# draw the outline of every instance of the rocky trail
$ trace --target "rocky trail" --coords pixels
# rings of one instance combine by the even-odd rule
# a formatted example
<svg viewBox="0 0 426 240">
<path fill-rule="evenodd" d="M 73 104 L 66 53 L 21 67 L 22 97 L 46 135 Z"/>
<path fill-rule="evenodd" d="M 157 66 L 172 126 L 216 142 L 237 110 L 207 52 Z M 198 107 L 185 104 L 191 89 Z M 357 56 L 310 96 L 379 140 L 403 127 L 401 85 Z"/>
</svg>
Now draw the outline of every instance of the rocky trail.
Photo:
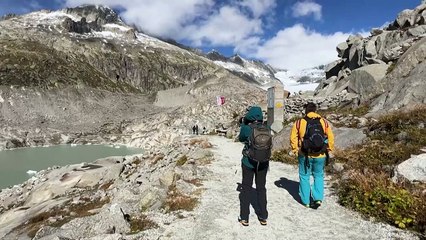
<svg viewBox="0 0 426 240">
<path fill-rule="evenodd" d="M 416 239 L 415 235 L 409 232 L 400 230 L 389 225 L 365 220 L 359 215 L 344 208 L 337 203 L 337 197 L 332 194 L 332 190 L 328 184 L 325 190 L 325 200 L 323 206 L 317 210 L 304 208 L 298 201 L 298 167 L 280 163 L 272 162 L 267 177 L 268 205 L 269 217 L 268 226 L 261 226 L 252 207 L 250 218 L 250 227 L 243 227 L 237 221 L 239 210 L 238 185 L 241 181 L 241 170 L 240 163 L 242 144 L 234 142 L 228 139 L 219 137 L 210 137 L 210 141 L 214 146 L 213 150 L 215 159 L 211 165 L 206 166 L 212 175 L 203 183 L 206 190 L 201 198 L 200 204 L 191 217 L 176 221 L 165 227 L 165 231 L 159 239 L 296 239 Z"/>
</svg>

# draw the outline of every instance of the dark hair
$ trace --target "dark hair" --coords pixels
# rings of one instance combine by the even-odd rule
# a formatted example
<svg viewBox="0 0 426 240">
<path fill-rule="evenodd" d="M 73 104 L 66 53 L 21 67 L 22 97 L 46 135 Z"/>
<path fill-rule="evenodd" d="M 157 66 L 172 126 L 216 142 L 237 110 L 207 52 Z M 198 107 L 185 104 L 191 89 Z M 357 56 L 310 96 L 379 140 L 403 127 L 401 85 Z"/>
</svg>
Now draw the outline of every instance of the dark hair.
<svg viewBox="0 0 426 240">
<path fill-rule="evenodd" d="M 310 112 L 316 112 L 317 108 L 316 104 L 312 102 L 310 102 L 306 104 L 305 107 L 305 114 L 308 114 Z"/>
</svg>

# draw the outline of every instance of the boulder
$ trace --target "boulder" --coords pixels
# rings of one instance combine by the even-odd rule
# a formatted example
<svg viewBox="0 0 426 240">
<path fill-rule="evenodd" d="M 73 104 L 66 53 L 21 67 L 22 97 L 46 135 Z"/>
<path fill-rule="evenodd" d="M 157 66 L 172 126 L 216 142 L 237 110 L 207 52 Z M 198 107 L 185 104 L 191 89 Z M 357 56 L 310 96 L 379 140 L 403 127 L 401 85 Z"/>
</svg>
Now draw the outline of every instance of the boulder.
<svg viewBox="0 0 426 240">
<path fill-rule="evenodd" d="M 395 174 L 393 180 L 396 181 L 401 178 L 409 180 L 411 182 L 419 182 L 426 183 L 426 153 L 425 153 L 413 157 L 403 162 L 397 166 L 395 170 Z"/>
<path fill-rule="evenodd" d="M 390 110 L 413 106 L 417 104 L 422 104 L 426 103 L 426 76 L 424 72 L 426 68 L 426 37 L 412 44 L 413 46 L 405 52 L 394 66 L 394 69 L 384 78 L 380 82 L 380 86 L 384 88 L 384 93 L 377 98 L 372 105 L 373 106 L 372 111 L 377 113 L 381 112 L 385 112 Z"/>
<path fill-rule="evenodd" d="M 334 128 L 332 129 L 336 140 L 335 141 L 335 147 L 339 149 L 344 149 L 358 144 L 362 144 L 367 138 L 367 136 L 362 129 L 348 128 L 343 127 L 341 128 Z"/>
<path fill-rule="evenodd" d="M 379 81 L 385 77 L 389 65 L 383 64 L 371 64 L 373 65 L 368 65 L 352 71 L 351 75 L 347 79 L 348 83 L 348 90 L 359 95 L 362 103 L 367 100 L 371 97 L 377 94 L 381 89 L 378 84 Z"/>
<path fill-rule="evenodd" d="M 364 45 L 362 39 L 355 39 L 349 50 L 349 56 L 345 66 L 351 70 L 355 69 L 363 65 L 362 64 L 362 63 L 364 51 Z"/>
<path fill-rule="evenodd" d="M 363 37 L 362 36 L 357 34 L 358 35 L 350 35 L 346 41 L 347 45 L 350 47 L 355 43 L 361 40 L 362 40 Z"/>
<path fill-rule="evenodd" d="M 161 193 L 159 190 L 160 189 L 152 188 L 150 189 L 149 189 L 143 193 L 142 197 L 139 202 L 139 207 L 140 211 L 144 212 L 148 210 L 150 210 L 157 209 L 161 207 L 163 201 L 161 200 L 165 199 L 165 193 L 163 197 Z"/>
<path fill-rule="evenodd" d="M 397 16 L 396 22 L 400 28 L 406 28 L 414 25 L 416 18 L 416 14 L 414 10 L 412 10 L 406 9 L 399 13 L 398 18 Z"/>
<path fill-rule="evenodd" d="M 344 56 L 347 49 L 348 49 L 348 45 L 347 42 L 343 42 L 339 44 L 338 44 L 336 48 L 336 49 L 338 53 L 338 57 L 343 58 L 345 58 L 345 56 Z"/>
<path fill-rule="evenodd" d="M 375 58 L 377 56 L 376 41 L 377 37 L 373 37 L 368 41 L 366 42 L 364 50 L 364 56 L 367 58 Z"/>
<path fill-rule="evenodd" d="M 173 171 L 170 171 L 162 175 L 159 179 L 160 185 L 166 189 L 174 183 L 175 179 L 176 179 L 175 174 Z"/>
<path fill-rule="evenodd" d="M 421 25 L 413 28 L 411 28 L 407 31 L 407 35 L 410 37 L 418 37 L 426 33 L 426 27 L 425 25 Z"/>
<path fill-rule="evenodd" d="M 384 31 L 383 33 L 377 36 L 376 41 L 377 59 L 383 60 L 384 51 L 388 49 L 392 48 L 398 45 L 397 43 L 401 41 L 402 39 L 402 34 L 398 31 Z"/>
<path fill-rule="evenodd" d="M 337 76 L 339 72 L 342 68 L 344 65 L 344 61 L 341 59 L 339 59 L 327 65 L 324 70 L 326 74 L 326 79 L 327 79 L 333 76 Z"/>
<path fill-rule="evenodd" d="M 383 60 L 386 62 L 393 61 L 399 59 L 402 54 L 403 54 L 402 47 L 403 46 L 396 46 L 392 48 L 384 50 L 383 55 Z"/>
</svg>

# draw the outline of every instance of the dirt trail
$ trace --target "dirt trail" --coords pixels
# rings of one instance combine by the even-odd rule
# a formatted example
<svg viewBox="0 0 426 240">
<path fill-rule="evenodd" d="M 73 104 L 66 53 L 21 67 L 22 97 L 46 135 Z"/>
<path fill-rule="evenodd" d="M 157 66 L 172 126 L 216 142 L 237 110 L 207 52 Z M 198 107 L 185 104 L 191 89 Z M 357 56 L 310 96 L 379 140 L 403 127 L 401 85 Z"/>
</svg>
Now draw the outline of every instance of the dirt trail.
<svg viewBox="0 0 426 240">
<path fill-rule="evenodd" d="M 239 210 L 239 201 L 237 187 L 241 180 L 241 171 L 240 163 L 242 144 L 233 142 L 225 138 L 211 137 L 210 140 L 214 147 L 215 162 L 208 166 L 211 176 L 204 184 L 206 190 L 202 196 L 200 205 L 195 211 L 193 216 L 173 223 L 166 228 L 162 239 L 266 239 L 347 239 L 416 239 L 416 237 L 405 231 L 400 230 L 386 224 L 370 222 L 363 219 L 358 215 L 340 206 L 335 196 L 331 195 L 330 187 L 326 186 L 325 193 L 326 197 L 323 205 L 319 210 L 307 209 L 298 203 L 298 171 L 296 167 L 271 161 L 270 170 L 267 176 L 268 209 L 269 213 L 268 226 L 260 226 L 253 209 L 251 211 L 249 227 L 243 227 L 237 221 Z"/>
</svg>

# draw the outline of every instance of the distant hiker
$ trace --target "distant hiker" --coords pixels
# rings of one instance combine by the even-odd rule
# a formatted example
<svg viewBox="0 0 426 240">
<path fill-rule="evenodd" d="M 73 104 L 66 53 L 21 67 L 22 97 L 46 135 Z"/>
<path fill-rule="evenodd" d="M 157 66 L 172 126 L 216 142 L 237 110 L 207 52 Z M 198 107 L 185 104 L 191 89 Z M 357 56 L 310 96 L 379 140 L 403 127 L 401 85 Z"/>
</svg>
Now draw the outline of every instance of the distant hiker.
<svg viewBox="0 0 426 240">
<path fill-rule="evenodd" d="M 268 216 L 267 205 L 267 198 L 265 185 L 266 183 L 266 175 L 268 170 L 271 153 L 272 143 L 272 138 L 270 130 L 263 122 L 263 116 L 261 108 L 253 105 L 248 111 L 244 117 L 240 128 L 239 141 L 244 143 L 242 162 L 242 180 L 240 198 L 240 212 L 239 221 L 244 227 L 249 225 L 250 204 L 251 200 L 250 193 L 252 191 L 253 177 L 255 177 L 257 200 L 259 207 L 259 211 L 256 213 L 261 224 L 262 225 L 266 225 Z"/>
<path fill-rule="evenodd" d="M 203 135 L 207 133 L 207 131 L 206 127 L 203 127 L 202 135 L 203 133 Z"/>
<path fill-rule="evenodd" d="M 299 187 L 299 194 L 301 198 L 301 201 L 304 206 L 316 209 L 321 206 L 324 196 L 324 167 L 326 159 L 334 148 L 334 135 L 327 121 L 318 114 L 316 112 L 317 106 L 313 103 L 309 103 L 305 105 L 305 114 L 304 118 L 300 119 L 295 122 L 291 131 L 290 142 L 292 150 L 292 153 L 298 157 L 299 167 L 299 178 L 300 182 Z M 314 182 L 311 193 L 310 178 L 313 174 Z M 310 201 L 312 196 L 313 202 Z"/>
<path fill-rule="evenodd" d="M 199 129 L 198 125 L 195 125 L 195 134 L 198 135 L 199 133 Z"/>
<path fill-rule="evenodd" d="M 196 135 L 195 134 L 196 130 L 195 124 L 192 128 L 192 134 Z"/>
</svg>

